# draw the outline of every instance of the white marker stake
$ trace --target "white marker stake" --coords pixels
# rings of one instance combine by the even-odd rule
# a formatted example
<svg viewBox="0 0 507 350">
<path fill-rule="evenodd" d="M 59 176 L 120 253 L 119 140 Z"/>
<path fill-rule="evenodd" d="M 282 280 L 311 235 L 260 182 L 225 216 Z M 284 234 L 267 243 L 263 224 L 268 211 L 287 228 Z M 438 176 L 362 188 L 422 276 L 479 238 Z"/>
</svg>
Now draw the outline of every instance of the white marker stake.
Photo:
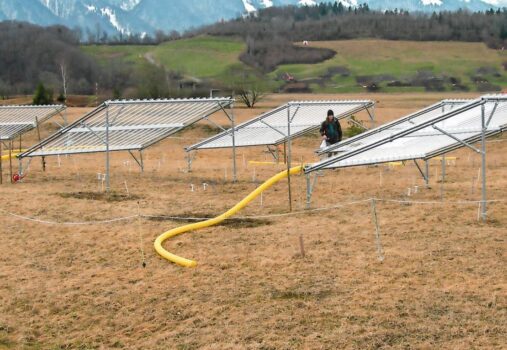
<svg viewBox="0 0 507 350">
<path fill-rule="evenodd" d="M 263 192 L 261 192 L 260 197 L 260 204 L 262 208 L 263 206 Z"/>
<path fill-rule="evenodd" d="M 408 188 L 407 191 L 408 198 L 409 197 L 411 196 L 411 188 Z"/>
<path fill-rule="evenodd" d="M 203 183 L 203 187 L 204 191 L 206 191 L 208 184 L 207 183 Z"/>
<path fill-rule="evenodd" d="M 418 185 L 414 186 L 414 194 L 418 193 L 418 186 L 416 186 Z"/>
<path fill-rule="evenodd" d="M 194 192 L 194 184 L 190 184 L 191 188 L 191 192 Z"/>
<path fill-rule="evenodd" d="M 125 179 L 124 183 L 126 191 L 128 197 L 130 197 L 129 189 L 128 188 L 127 182 Z"/>
<path fill-rule="evenodd" d="M 58 166 L 60 169 L 61 165 L 61 162 L 60 155 L 57 155 Z"/>
</svg>

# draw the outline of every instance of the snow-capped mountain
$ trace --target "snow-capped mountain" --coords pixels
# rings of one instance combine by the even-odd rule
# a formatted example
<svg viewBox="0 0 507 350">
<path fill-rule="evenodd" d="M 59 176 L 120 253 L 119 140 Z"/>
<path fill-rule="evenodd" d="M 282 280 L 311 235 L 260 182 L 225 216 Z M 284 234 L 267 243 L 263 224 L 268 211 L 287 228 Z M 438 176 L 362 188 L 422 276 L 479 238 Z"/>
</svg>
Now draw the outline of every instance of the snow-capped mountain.
<svg viewBox="0 0 507 350">
<path fill-rule="evenodd" d="M 106 32 L 108 35 L 153 33 L 157 30 L 168 31 L 175 30 L 179 31 L 237 17 L 247 13 L 253 13 L 261 9 L 277 6 L 313 6 L 323 2 L 329 2 L 333 0 L 0 0 L 0 20 L 14 20 L 25 21 L 41 25 L 62 24 L 72 28 L 79 28 L 87 35 L 101 35 Z M 507 0 L 338 0 L 345 6 L 355 6 L 366 3 L 373 9 L 385 10 L 390 9 L 404 9 L 412 12 L 417 11 L 429 12 L 436 11 L 451 11 L 463 8 L 476 11 L 507 6 Z"/>
</svg>

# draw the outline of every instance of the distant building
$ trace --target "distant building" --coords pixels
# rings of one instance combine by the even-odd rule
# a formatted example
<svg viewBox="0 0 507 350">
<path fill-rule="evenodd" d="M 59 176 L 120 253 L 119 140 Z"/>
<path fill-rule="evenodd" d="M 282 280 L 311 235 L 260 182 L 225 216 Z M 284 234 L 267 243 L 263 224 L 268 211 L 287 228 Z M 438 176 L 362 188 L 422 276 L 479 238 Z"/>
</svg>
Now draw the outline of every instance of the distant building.
<svg viewBox="0 0 507 350">
<path fill-rule="evenodd" d="M 293 76 L 287 72 L 283 74 L 282 74 L 281 78 L 283 78 L 281 79 L 287 82 L 291 82 L 295 81 L 295 80 L 294 76 Z"/>
</svg>

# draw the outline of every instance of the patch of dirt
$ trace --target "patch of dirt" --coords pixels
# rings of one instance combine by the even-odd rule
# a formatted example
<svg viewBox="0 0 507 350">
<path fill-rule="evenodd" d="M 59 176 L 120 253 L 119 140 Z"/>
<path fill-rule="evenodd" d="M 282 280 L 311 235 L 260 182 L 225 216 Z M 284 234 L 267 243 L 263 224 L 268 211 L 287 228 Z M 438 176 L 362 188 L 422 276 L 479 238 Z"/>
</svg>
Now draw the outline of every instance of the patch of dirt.
<svg viewBox="0 0 507 350">
<path fill-rule="evenodd" d="M 63 198 L 70 198 L 79 199 L 100 201 L 113 202 L 119 202 L 137 200 L 141 199 L 143 197 L 136 195 L 132 194 L 128 195 L 124 193 L 112 192 L 109 193 L 105 192 L 97 192 L 79 191 L 77 192 L 71 192 L 57 193 L 57 195 Z"/>
<path fill-rule="evenodd" d="M 157 222 L 171 221 L 175 221 L 185 223 L 192 223 L 207 219 L 211 219 L 221 214 L 214 214 L 195 212 L 186 212 L 179 215 L 163 215 L 165 214 L 155 215 L 146 219 Z M 232 217 L 215 226 L 224 226 L 234 228 L 251 228 L 269 225 L 272 224 L 272 221 L 264 219 L 244 218 L 238 218 Z"/>
</svg>

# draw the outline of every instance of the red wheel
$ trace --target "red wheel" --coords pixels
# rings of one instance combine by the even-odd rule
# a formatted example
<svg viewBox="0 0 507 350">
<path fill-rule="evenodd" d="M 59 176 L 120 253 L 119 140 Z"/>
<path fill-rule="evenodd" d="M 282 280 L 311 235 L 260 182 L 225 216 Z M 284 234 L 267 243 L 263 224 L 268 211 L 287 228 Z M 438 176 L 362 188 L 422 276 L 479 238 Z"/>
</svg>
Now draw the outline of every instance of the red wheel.
<svg viewBox="0 0 507 350">
<path fill-rule="evenodd" d="M 19 174 L 14 174 L 13 177 L 13 182 L 18 182 L 21 178 Z"/>
</svg>

